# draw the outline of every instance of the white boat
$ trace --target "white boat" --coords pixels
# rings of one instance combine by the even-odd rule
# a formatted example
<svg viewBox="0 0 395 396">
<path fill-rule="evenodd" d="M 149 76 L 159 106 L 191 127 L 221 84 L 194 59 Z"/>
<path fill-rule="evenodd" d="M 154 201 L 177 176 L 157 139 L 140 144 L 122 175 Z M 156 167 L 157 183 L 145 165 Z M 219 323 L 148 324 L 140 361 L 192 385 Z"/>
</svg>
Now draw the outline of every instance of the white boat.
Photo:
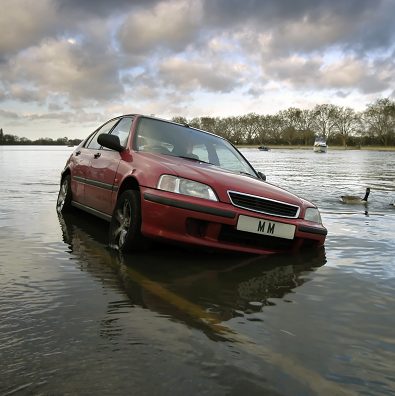
<svg viewBox="0 0 395 396">
<path fill-rule="evenodd" d="M 314 143 L 314 144 L 313 148 L 314 152 L 326 153 L 328 148 L 328 146 L 325 140 L 320 138 L 317 138 Z"/>
</svg>

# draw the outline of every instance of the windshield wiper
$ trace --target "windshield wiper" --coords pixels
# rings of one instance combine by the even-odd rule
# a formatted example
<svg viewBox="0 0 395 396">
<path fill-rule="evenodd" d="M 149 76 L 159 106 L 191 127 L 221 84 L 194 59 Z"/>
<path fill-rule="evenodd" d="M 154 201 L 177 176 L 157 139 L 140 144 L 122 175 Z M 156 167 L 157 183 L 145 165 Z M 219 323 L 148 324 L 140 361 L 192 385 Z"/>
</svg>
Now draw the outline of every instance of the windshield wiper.
<svg viewBox="0 0 395 396">
<path fill-rule="evenodd" d="M 247 172 L 241 171 L 237 172 L 242 175 L 248 176 L 253 178 L 257 178 L 256 176 L 251 174 Z"/>
<path fill-rule="evenodd" d="M 197 162 L 204 163 L 208 164 L 213 165 L 212 163 L 202 160 L 201 159 L 188 156 L 186 156 L 178 155 L 177 157 L 185 159 L 190 160 Z"/>
</svg>

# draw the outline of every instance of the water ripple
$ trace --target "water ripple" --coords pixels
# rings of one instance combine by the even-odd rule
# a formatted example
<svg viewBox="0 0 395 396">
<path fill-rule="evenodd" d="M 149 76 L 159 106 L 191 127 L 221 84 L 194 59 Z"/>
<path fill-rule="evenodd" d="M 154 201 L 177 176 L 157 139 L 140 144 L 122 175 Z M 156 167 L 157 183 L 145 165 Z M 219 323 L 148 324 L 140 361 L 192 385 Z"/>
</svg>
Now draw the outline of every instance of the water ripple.
<svg viewBox="0 0 395 396">
<path fill-rule="evenodd" d="M 329 151 L 325 156 L 305 150 L 272 150 L 266 154 L 249 148 L 242 151 L 256 167 L 267 175 L 269 181 L 317 203 L 329 235 L 324 249 L 292 255 L 261 256 L 200 254 L 196 251 L 154 245 L 151 251 L 122 257 L 108 249 L 108 224 L 80 213 L 59 219 L 54 208 L 60 174 L 70 150 L 45 148 L 38 153 L 10 147 L 10 151 L 0 149 L 2 164 L 12 164 L 8 171 L 0 173 L 0 260 L 0 318 L 0 394 L 129 394 L 131 389 L 137 394 L 200 394 L 221 395 L 234 393 L 263 394 L 354 394 L 391 395 L 395 387 L 393 364 L 395 357 L 394 319 L 392 313 L 395 309 L 395 264 L 393 250 L 395 243 L 395 210 L 387 204 L 395 197 L 394 153 Z M 366 185 L 372 188 L 368 206 L 351 206 L 340 203 L 339 196 L 346 192 L 362 194 Z"/>
</svg>

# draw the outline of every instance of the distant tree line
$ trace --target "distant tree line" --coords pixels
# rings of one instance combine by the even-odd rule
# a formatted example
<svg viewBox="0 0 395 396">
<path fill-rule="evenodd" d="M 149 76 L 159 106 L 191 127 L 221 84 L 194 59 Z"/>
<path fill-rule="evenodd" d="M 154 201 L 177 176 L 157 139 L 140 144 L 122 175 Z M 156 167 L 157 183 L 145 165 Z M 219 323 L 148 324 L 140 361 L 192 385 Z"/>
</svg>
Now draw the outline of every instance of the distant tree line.
<svg viewBox="0 0 395 396">
<path fill-rule="evenodd" d="M 79 139 L 69 139 L 66 137 L 59 138 L 55 140 L 51 138 L 40 138 L 35 140 L 31 140 L 24 137 L 19 137 L 15 135 L 8 134 L 4 134 L 2 127 L 0 130 L 0 145 L 71 145 L 77 145 L 83 140 Z"/>
<path fill-rule="evenodd" d="M 209 131 L 224 137 L 237 145 L 245 144 L 250 145 L 312 145 L 316 137 L 324 138 L 330 144 L 347 146 L 370 145 L 395 146 L 395 102 L 388 99 L 380 99 L 368 105 L 365 111 L 357 112 L 352 109 L 329 104 L 317 105 L 312 110 L 303 110 L 291 107 L 274 115 L 260 115 L 253 113 L 241 116 L 235 116 L 223 118 L 215 117 L 202 117 L 189 120 L 183 117 L 174 117 L 173 121 L 187 124 L 193 127 Z"/>
<path fill-rule="evenodd" d="M 366 145 L 395 146 L 395 101 L 388 99 L 379 99 L 375 102 L 368 105 L 365 111 L 357 112 L 352 109 L 329 104 L 317 105 L 312 110 L 303 110 L 292 107 L 272 115 L 260 115 L 253 113 L 240 116 L 222 117 L 197 117 L 189 120 L 180 116 L 174 117 L 173 121 L 215 133 L 226 138 L 236 145 L 312 145 L 316 137 L 324 138 L 331 145 L 355 146 Z M 0 128 L 0 145 L 76 145 L 80 143 L 81 139 L 69 139 L 65 137 L 54 140 L 50 138 L 42 138 L 32 141 L 26 138 L 5 134 Z"/>
</svg>

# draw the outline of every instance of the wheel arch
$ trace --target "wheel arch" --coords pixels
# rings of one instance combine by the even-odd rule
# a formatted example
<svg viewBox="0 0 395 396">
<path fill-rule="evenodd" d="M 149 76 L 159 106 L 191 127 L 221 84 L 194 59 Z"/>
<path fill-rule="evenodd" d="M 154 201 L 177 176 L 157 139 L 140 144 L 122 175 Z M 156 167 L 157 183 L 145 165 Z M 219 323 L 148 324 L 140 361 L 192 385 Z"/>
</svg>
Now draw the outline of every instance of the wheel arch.
<svg viewBox="0 0 395 396">
<path fill-rule="evenodd" d="M 141 213 L 140 190 L 140 186 L 136 178 L 132 176 L 127 176 L 122 182 L 117 193 L 117 199 L 115 205 L 114 212 L 111 219 L 109 231 L 109 236 L 110 246 L 123 252 L 127 252 L 139 250 L 143 250 L 147 247 L 149 243 L 141 233 L 141 226 L 142 220 Z M 126 224 L 124 220 L 126 219 L 123 207 L 127 201 L 130 213 L 129 222 Z"/>
<path fill-rule="evenodd" d="M 140 191 L 140 186 L 137 180 L 137 179 L 132 176 L 129 176 L 123 180 L 118 190 L 117 197 L 119 197 L 124 191 L 129 190 L 133 190 Z"/>
<path fill-rule="evenodd" d="M 60 183 L 62 183 L 62 182 L 66 176 L 70 175 L 71 177 L 71 172 L 69 168 L 67 168 L 63 170 L 61 174 L 61 178 Z"/>
</svg>

